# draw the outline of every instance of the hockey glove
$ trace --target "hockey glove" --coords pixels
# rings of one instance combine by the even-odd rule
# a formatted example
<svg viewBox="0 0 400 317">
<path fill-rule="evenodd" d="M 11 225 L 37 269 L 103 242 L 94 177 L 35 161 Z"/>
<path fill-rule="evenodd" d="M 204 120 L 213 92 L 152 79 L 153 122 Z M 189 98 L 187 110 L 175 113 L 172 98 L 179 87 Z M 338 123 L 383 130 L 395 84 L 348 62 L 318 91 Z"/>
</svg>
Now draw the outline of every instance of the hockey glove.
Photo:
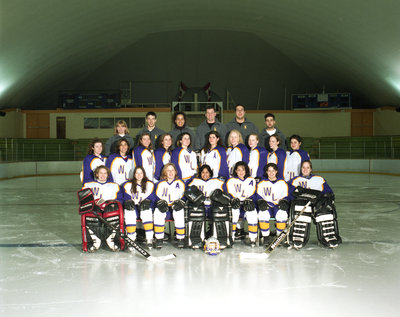
<svg viewBox="0 0 400 317">
<path fill-rule="evenodd" d="M 243 209 L 248 212 L 253 211 L 255 208 L 253 200 L 248 198 L 249 199 L 245 199 L 243 203 Z"/>
<path fill-rule="evenodd" d="M 178 211 L 182 210 L 184 208 L 185 204 L 185 202 L 181 199 L 177 199 L 179 200 L 175 200 L 172 205 L 173 210 Z"/>
<path fill-rule="evenodd" d="M 220 189 L 216 189 L 211 193 L 210 198 L 210 200 L 213 202 L 217 202 L 221 204 L 222 205 L 228 205 L 230 201 L 230 196 L 226 193 L 224 192 Z"/>
<path fill-rule="evenodd" d="M 164 213 L 168 211 L 168 205 L 167 201 L 163 200 L 158 200 L 156 204 L 156 206 L 160 212 Z"/>
<path fill-rule="evenodd" d="M 240 207 L 240 202 L 239 198 L 233 198 L 230 202 L 233 209 L 239 209 Z"/>
<path fill-rule="evenodd" d="M 259 199 L 257 202 L 258 208 L 260 211 L 265 211 L 269 209 L 270 207 L 267 201 L 263 199 Z"/>
<path fill-rule="evenodd" d="M 150 209 L 151 205 L 151 201 L 148 199 L 146 199 L 142 201 L 139 206 L 139 211 L 142 211 Z"/>
<path fill-rule="evenodd" d="M 125 201 L 124 201 L 123 205 L 124 209 L 129 210 L 134 210 L 135 208 L 135 204 L 133 200 L 127 200 Z"/>
<path fill-rule="evenodd" d="M 279 202 L 279 209 L 287 212 L 289 210 L 290 206 L 290 205 L 289 201 L 285 199 L 281 199 Z"/>
</svg>

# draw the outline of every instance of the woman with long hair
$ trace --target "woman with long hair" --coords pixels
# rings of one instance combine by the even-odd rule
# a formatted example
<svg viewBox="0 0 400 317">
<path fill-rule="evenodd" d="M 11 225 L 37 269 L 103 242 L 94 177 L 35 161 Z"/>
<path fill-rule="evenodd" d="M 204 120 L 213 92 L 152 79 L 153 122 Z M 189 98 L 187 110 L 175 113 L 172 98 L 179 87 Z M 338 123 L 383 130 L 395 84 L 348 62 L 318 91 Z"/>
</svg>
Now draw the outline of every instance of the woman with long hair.
<svg viewBox="0 0 400 317">
<path fill-rule="evenodd" d="M 102 140 L 96 137 L 96 138 L 92 139 L 88 146 L 88 152 L 86 156 L 83 161 L 82 168 L 81 180 L 82 184 L 91 181 L 95 180 L 93 172 L 97 166 L 105 165 L 106 157 L 102 155 L 103 149 L 103 145 Z"/>
<path fill-rule="evenodd" d="M 238 130 L 231 130 L 228 137 L 227 160 L 227 164 L 229 169 L 230 175 L 233 175 L 235 164 L 240 161 L 247 163 L 249 162 L 249 149 L 245 146 L 244 141 L 241 134 Z"/>
<path fill-rule="evenodd" d="M 129 130 L 127 124 L 124 120 L 120 120 L 115 124 L 114 131 L 114 135 L 108 139 L 105 145 L 105 152 L 106 156 L 110 156 L 109 155 L 117 152 L 117 145 L 119 140 L 123 138 L 128 142 L 129 146 L 128 151 L 130 151 L 134 146 L 134 142 L 132 138 L 129 134 Z"/>
<path fill-rule="evenodd" d="M 136 223 L 138 218 L 141 219 L 145 233 L 147 246 L 151 249 L 153 242 L 153 211 L 155 199 L 155 196 L 153 192 L 154 188 L 154 183 L 147 178 L 145 169 L 141 166 L 137 166 L 133 171 L 133 175 L 132 179 L 121 185 L 121 190 L 123 195 L 126 230 L 128 236 L 134 241 L 136 240 Z"/>
<path fill-rule="evenodd" d="M 229 171 L 227 163 L 226 155 L 226 151 L 223 145 L 220 135 L 217 131 L 210 131 L 206 137 L 206 141 L 205 145 L 201 151 L 200 157 L 201 165 L 205 164 L 211 167 L 213 172 L 213 176 L 217 178 L 220 177 L 227 179 L 229 176 Z"/>
<path fill-rule="evenodd" d="M 151 138 L 150 133 L 144 132 L 139 137 L 138 141 L 138 145 L 134 148 L 133 152 L 134 166 L 142 166 L 146 173 L 147 178 L 152 181 L 154 180 L 155 170 L 155 159 L 152 147 Z"/>
<path fill-rule="evenodd" d="M 120 185 L 132 178 L 132 173 L 134 166 L 133 162 L 132 157 L 129 153 L 129 142 L 123 138 L 118 141 L 117 146 L 117 153 L 111 154 L 108 158 L 106 162 L 106 166 L 110 169 L 111 173 L 112 180 Z"/>
<path fill-rule="evenodd" d="M 171 162 L 171 155 L 172 139 L 172 135 L 168 133 L 164 133 L 166 134 L 161 135 L 159 139 L 159 147 L 154 151 L 155 163 L 155 170 L 154 181 L 157 182 L 161 179 L 160 178 L 161 172 L 164 165 Z"/>
<path fill-rule="evenodd" d="M 177 143 L 177 147 L 172 151 L 171 162 L 177 167 L 178 177 L 186 183 L 196 174 L 198 166 L 197 165 L 197 158 L 196 153 L 191 149 L 192 142 L 190 133 L 185 132 L 178 137 Z"/>
<path fill-rule="evenodd" d="M 278 173 L 277 177 L 280 178 L 284 178 L 284 172 L 286 161 L 286 151 L 279 147 L 281 141 L 280 137 L 276 134 L 273 135 L 269 137 L 269 145 L 272 151 L 268 153 L 268 155 L 267 159 L 268 163 L 275 163 L 278 167 Z"/>
</svg>

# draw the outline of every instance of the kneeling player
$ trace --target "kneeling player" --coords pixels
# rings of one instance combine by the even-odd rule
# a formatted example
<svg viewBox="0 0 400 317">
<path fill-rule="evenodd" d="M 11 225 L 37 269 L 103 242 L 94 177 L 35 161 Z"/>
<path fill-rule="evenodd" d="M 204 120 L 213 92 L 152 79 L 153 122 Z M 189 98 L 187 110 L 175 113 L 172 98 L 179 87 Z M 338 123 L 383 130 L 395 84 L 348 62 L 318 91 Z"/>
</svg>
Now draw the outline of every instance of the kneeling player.
<svg viewBox="0 0 400 317">
<path fill-rule="evenodd" d="M 312 165 L 310 161 L 306 159 L 301 166 L 301 175 L 291 180 L 290 184 L 296 187 L 298 186 L 314 190 L 321 191 L 323 195 L 319 199 L 314 205 L 314 207 L 307 207 L 303 214 L 300 216 L 290 231 L 289 237 L 291 242 L 296 249 L 302 248 L 309 241 L 310 227 L 312 218 L 316 224 L 317 230 L 317 236 L 320 243 L 329 248 L 336 248 L 341 242 L 339 232 L 333 191 L 322 177 L 312 174 Z M 291 214 L 292 220 L 302 210 L 306 202 L 300 198 L 295 198 L 292 203 L 291 210 Z"/>
<path fill-rule="evenodd" d="M 166 219 L 174 219 L 176 234 L 178 241 L 178 247 L 181 248 L 185 247 L 185 225 L 184 212 L 185 202 L 181 199 L 184 197 L 185 185 L 181 179 L 178 179 L 178 173 L 174 163 L 167 163 L 163 168 L 161 174 L 161 181 L 157 185 L 155 190 L 156 200 L 156 207 L 154 211 L 154 227 L 156 242 L 156 248 L 162 248 Z"/>
<path fill-rule="evenodd" d="M 154 183 L 148 180 L 144 168 L 138 165 L 133 172 L 133 179 L 121 185 L 122 196 L 124 201 L 125 224 L 128 237 L 134 241 L 136 240 L 136 222 L 139 217 L 142 221 L 143 227 L 145 231 L 146 241 L 147 247 L 151 248 L 153 243 L 153 213 L 152 211 L 154 206 L 155 196 L 153 192 L 154 188 Z"/>
<path fill-rule="evenodd" d="M 270 235 L 270 218 L 273 217 L 276 219 L 276 230 L 278 236 L 286 228 L 286 224 L 288 217 L 288 213 L 290 204 L 288 199 L 289 193 L 289 185 L 282 179 L 277 179 L 278 171 L 278 166 L 274 163 L 268 163 L 266 166 L 266 174 L 267 178 L 260 181 L 257 185 L 257 193 L 256 198 L 257 200 L 259 224 L 262 236 L 261 243 L 268 245 L 271 239 L 267 239 Z"/>
<path fill-rule="evenodd" d="M 85 183 L 81 191 L 78 192 L 80 206 L 82 233 L 83 251 L 88 252 L 94 252 L 98 250 L 104 239 L 108 247 L 113 251 L 124 250 L 125 241 L 119 236 L 119 232 L 123 232 L 124 228 L 123 211 L 121 203 L 122 199 L 120 192 L 120 188 L 118 184 L 111 182 L 106 182 L 111 173 L 108 168 L 103 165 L 98 167 L 94 171 L 95 181 Z M 113 228 L 104 225 L 99 219 L 96 214 L 108 221 Z M 89 208 L 89 212 L 84 208 Z M 95 214 L 92 210 L 96 212 Z"/>
</svg>

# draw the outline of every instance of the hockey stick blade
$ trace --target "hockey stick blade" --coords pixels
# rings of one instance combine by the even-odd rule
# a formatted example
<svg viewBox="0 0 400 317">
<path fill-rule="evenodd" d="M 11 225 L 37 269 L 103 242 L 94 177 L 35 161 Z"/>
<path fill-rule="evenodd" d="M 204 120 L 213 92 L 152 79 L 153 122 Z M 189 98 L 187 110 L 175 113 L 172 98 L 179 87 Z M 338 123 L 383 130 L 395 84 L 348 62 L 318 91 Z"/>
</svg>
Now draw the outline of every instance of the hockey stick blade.
<svg viewBox="0 0 400 317">
<path fill-rule="evenodd" d="M 259 260 L 264 260 L 268 258 L 269 256 L 269 254 L 267 253 L 254 253 L 244 252 L 240 252 L 239 256 L 241 260 L 248 260 L 246 259 L 252 260 L 250 259 Z"/>
<path fill-rule="evenodd" d="M 136 251 L 146 258 L 148 260 L 154 262 L 158 262 L 167 260 L 175 258 L 176 256 L 175 254 L 171 254 L 164 256 L 157 257 L 153 256 L 143 248 L 134 241 L 127 236 L 124 232 L 119 232 L 119 229 L 110 224 L 109 222 L 102 217 L 95 211 L 93 211 L 93 214 L 105 225 L 115 231 L 118 232 L 122 239 L 126 242 L 128 246 L 132 247 L 135 250 L 130 250 L 130 248 L 127 248 L 133 253 Z"/>
</svg>

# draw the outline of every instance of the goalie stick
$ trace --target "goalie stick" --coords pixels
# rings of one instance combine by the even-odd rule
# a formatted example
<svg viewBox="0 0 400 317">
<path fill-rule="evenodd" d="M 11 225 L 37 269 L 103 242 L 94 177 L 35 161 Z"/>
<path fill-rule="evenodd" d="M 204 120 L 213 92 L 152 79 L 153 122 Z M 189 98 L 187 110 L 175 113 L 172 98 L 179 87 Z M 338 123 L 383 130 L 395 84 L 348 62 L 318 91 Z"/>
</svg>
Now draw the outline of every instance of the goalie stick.
<svg viewBox="0 0 400 317">
<path fill-rule="evenodd" d="M 168 260 L 176 258 L 176 255 L 172 253 L 165 256 L 153 256 L 143 248 L 134 241 L 127 236 L 124 232 L 120 232 L 119 229 L 110 224 L 110 223 L 97 213 L 97 212 L 94 207 L 94 205 L 92 202 L 91 208 L 88 209 L 83 212 L 80 210 L 79 212 L 82 216 L 82 214 L 90 212 L 94 214 L 104 225 L 113 230 L 114 230 L 120 234 L 121 238 L 125 241 L 127 245 L 133 248 L 148 260 L 152 262 L 159 262 Z M 96 204 L 99 205 L 105 202 L 104 201 L 103 199 L 99 199 Z M 83 191 L 78 191 L 78 196 L 79 198 L 79 193 Z"/>
<path fill-rule="evenodd" d="M 240 252 L 240 259 L 265 259 L 269 257 L 269 256 L 289 234 L 290 230 L 298 219 L 312 203 L 313 203 L 323 194 L 319 191 L 307 189 L 301 189 L 300 196 L 309 199 L 307 203 L 297 215 L 293 220 L 293 221 L 288 224 L 287 228 L 283 231 L 271 242 L 263 253 L 258 253 Z M 298 188 L 295 189 L 299 192 Z"/>
<path fill-rule="evenodd" d="M 111 229 L 114 230 L 119 233 L 122 239 L 124 239 L 128 246 L 133 247 L 134 249 L 148 260 L 152 262 L 156 262 L 165 261 L 171 259 L 175 259 L 176 255 L 172 253 L 165 256 L 153 256 L 138 244 L 127 236 L 124 232 L 119 232 L 119 229 L 110 224 L 109 222 L 102 217 L 94 210 L 93 209 L 93 214 L 104 224 Z"/>
</svg>

